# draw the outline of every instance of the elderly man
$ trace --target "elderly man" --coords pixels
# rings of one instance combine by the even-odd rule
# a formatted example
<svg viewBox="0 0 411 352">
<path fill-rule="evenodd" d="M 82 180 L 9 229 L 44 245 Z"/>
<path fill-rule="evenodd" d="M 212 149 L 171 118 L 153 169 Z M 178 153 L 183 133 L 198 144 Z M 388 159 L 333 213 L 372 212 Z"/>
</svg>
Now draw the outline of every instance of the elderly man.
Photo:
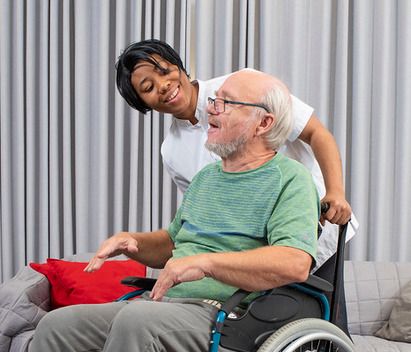
<svg viewBox="0 0 411 352">
<path fill-rule="evenodd" d="M 276 153 L 292 130 L 293 118 L 290 96 L 285 86 L 274 77 L 256 71 L 244 70 L 231 75 L 217 92 L 215 98 L 209 98 L 208 114 L 210 128 L 206 145 L 209 150 L 221 156 L 222 161 L 208 165 L 195 176 L 172 223 L 167 230 L 160 230 L 149 233 L 119 233 L 106 240 L 85 269 L 88 273 L 98 270 L 107 258 L 122 253 L 148 266 L 163 269 L 152 291 L 131 302 L 119 302 L 97 305 L 82 305 L 63 308 L 47 314 L 39 324 L 29 351 L 33 352 L 60 351 L 207 351 L 211 327 L 218 309 L 206 302 L 210 300 L 225 301 L 238 287 L 252 292 L 264 290 L 294 282 L 304 281 L 315 263 L 319 200 L 311 177 L 305 166 Z"/>
</svg>

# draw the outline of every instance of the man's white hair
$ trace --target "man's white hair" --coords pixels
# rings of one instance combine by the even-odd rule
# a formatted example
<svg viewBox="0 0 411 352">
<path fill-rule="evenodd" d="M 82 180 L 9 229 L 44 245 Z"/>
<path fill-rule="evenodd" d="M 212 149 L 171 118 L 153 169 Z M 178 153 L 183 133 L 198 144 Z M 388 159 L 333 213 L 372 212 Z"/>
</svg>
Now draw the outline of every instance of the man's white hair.
<svg viewBox="0 0 411 352">
<path fill-rule="evenodd" d="M 259 101 L 269 109 L 275 116 L 275 121 L 273 125 L 262 137 L 265 138 L 268 148 L 278 151 L 285 142 L 291 133 L 294 127 L 294 115 L 293 113 L 291 97 L 287 88 L 281 81 L 277 80 L 277 82 L 269 83 L 268 87 L 260 97 Z M 262 118 L 266 112 L 262 109 L 255 109 L 255 116 Z"/>
</svg>

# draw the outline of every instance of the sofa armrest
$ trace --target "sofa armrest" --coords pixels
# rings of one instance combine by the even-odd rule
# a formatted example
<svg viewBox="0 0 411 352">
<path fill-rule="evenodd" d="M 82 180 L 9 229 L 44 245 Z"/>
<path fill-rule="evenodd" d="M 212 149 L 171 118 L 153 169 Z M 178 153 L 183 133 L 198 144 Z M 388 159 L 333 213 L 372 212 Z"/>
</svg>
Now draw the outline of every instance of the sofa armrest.
<svg viewBox="0 0 411 352">
<path fill-rule="evenodd" d="M 13 337 L 26 331 L 34 330 L 41 318 L 50 310 L 50 284 L 46 277 L 28 266 L 26 266 L 19 271 L 13 278 L 0 285 L 0 351 L 7 351 Z"/>
</svg>

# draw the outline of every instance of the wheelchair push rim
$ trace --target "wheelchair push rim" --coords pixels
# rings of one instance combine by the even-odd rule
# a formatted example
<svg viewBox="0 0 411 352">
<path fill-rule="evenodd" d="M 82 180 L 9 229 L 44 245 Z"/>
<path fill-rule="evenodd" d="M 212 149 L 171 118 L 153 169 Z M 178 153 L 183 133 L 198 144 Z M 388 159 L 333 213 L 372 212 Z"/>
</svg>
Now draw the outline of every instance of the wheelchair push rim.
<svg viewBox="0 0 411 352">
<path fill-rule="evenodd" d="M 302 319 L 289 323 L 271 335 L 262 345 L 257 352 L 297 352 L 301 351 L 306 352 L 356 352 L 355 347 L 350 339 L 343 331 L 333 324 L 323 320 L 314 318 Z"/>
</svg>

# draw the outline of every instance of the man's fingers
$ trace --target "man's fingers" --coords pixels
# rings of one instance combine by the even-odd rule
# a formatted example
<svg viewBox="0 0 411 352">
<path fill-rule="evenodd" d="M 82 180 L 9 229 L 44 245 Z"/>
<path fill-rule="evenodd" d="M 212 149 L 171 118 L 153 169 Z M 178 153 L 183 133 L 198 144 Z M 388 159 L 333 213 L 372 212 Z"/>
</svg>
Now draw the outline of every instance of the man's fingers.
<svg viewBox="0 0 411 352">
<path fill-rule="evenodd" d="M 161 301 L 162 297 L 165 295 L 169 288 L 170 288 L 174 285 L 167 285 L 164 281 L 158 280 L 157 281 L 152 290 L 150 296 L 154 301 Z"/>
<path fill-rule="evenodd" d="M 101 268 L 107 257 L 100 258 L 96 254 L 90 261 L 86 267 L 85 267 L 84 271 L 88 273 L 91 273 Z"/>
</svg>

